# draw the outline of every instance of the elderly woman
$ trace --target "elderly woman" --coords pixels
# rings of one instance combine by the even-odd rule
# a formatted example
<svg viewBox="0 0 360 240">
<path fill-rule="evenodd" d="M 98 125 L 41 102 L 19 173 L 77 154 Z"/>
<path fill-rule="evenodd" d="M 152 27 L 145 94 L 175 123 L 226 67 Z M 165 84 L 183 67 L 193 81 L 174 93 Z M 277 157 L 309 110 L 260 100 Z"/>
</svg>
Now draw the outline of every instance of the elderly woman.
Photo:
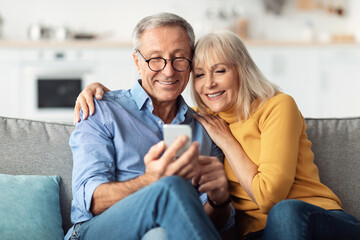
<svg viewBox="0 0 360 240">
<path fill-rule="evenodd" d="M 232 202 L 237 212 L 237 228 L 240 235 L 246 239 L 360 239 L 360 221 L 342 210 L 340 200 L 330 189 L 320 182 L 318 169 L 314 162 L 314 155 L 311 149 L 311 143 L 307 138 L 305 121 L 292 97 L 282 92 L 265 78 L 251 58 L 240 38 L 231 32 L 220 32 L 207 35 L 198 40 L 194 51 L 192 77 L 192 91 L 199 115 L 195 117 L 205 128 L 213 140 L 222 150 L 226 157 L 224 165 L 229 183 Z M 80 96 L 78 100 L 87 112 L 86 99 L 91 99 L 96 92 L 108 91 L 101 84 L 90 85 Z M 89 106 L 93 102 L 88 100 Z M 80 109 L 79 102 L 76 109 Z"/>
</svg>

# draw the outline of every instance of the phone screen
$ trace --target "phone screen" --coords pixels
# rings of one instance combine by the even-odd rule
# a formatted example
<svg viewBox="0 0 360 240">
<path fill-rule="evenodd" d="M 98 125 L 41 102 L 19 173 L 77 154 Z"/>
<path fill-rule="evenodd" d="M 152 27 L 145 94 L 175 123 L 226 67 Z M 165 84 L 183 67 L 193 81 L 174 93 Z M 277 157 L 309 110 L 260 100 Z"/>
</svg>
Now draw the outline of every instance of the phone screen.
<svg viewBox="0 0 360 240">
<path fill-rule="evenodd" d="M 163 129 L 163 134 L 166 147 L 170 146 L 175 140 L 177 138 L 182 135 L 187 135 L 188 139 L 187 143 L 180 149 L 176 156 L 177 157 L 179 156 L 189 148 L 192 142 L 192 130 L 190 126 L 188 125 L 180 125 L 168 124 L 164 124 Z"/>
</svg>

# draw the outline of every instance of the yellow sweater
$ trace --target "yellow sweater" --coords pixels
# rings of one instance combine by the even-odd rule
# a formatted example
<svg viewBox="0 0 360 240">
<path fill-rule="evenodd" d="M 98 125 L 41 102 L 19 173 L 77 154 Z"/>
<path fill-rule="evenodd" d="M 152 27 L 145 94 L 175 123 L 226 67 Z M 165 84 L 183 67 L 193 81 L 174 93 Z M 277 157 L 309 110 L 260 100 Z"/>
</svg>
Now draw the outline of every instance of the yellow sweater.
<svg viewBox="0 0 360 240">
<path fill-rule="evenodd" d="M 233 205 L 237 211 L 238 227 L 242 235 L 263 229 L 266 223 L 267 213 L 278 202 L 285 199 L 297 199 L 328 209 L 341 209 L 341 203 L 337 196 L 327 187 L 320 182 L 318 169 L 314 162 L 314 155 L 311 149 L 311 144 L 306 135 L 306 124 L 292 97 L 283 93 L 279 94 L 266 101 L 248 120 L 240 124 L 233 108 L 218 115 L 228 122 L 232 133 L 241 145 L 247 155 L 258 167 L 258 173 L 252 181 L 252 189 L 258 206 L 250 198 L 239 183 L 226 159 L 224 163 L 227 176 L 229 180 L 230 193 L 233 198 Z"/>
</svg>

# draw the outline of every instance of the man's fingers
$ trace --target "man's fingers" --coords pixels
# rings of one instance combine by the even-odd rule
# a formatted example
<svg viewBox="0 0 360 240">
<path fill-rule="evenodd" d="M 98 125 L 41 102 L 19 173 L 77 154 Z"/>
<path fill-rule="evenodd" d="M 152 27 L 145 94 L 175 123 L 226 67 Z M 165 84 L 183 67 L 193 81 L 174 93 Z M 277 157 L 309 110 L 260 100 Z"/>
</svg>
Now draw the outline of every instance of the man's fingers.
<svg viewBox="0 0 360 240">
<path fill-rule="evenodd" d="M 175 140 L 171 145 L 167 147 L 166 151 L 164 153 L 162 158 L 166 160 L 166 161 L 170 161 L 175 159 L 176 155 L 179 151 L 186 143 L 188 141 L 188 137 L 184 135 L 182 135 L 175 139 Z"/>
<path fill-rule="evenodd" d="M 203 175 L 202 176 L 200 173 L 201 177 L 199 181 L 199 190 L 203 192 L 212 191 L 213 191 L 216 189 L 220 190 L 221 189 L 226 189 L 227 187 L 227 181 L 228 181 L 225 175 L 223 174 L 219 174 L 219 172 L 214 172 L 209 174 Z"/>
<path fill-rule="evenodd" d="M 199 181 L 201 176 L 202 175 L 198 174 L 194 177 L 193 176 L 192 182 L 193 186 L 197 187 L 199 185 Z"/>
<path fill-rule="evenodd" d="M 220 176 L 215 172 L 211 172 L 208 174 L 201 175 L 201 172 L 200 175 L 201 176 L 198 183 L 199 185 L 203 185 L 209 182 L 215 181 L 219 180 Z"/>
<path fill-rule="evenodd" d="M 199 184 L 202 185 L 212 181 L 216 181 L 227 178 L 225 176 L 224 167 L 222 163 L 215 157 L 205 156 L 200 156 L 199 159 L 198 163 L 199 167 L 199 175 L 201 176 L 198 181 Z"/>
<path fill-rule="evenodd" d="M 205 165 L 211 163 L 216 158 L 217 162 L 218 160 L 216 157 L 213 157 L 201 155 L 199 157 L 199 164 Z"/>
<path fill-rule="evenodd" d="M 177 175 L 185 178 L 188 179 L 192 178 L 198 175 L 198 167 L 197 162 L 199 154 L 199 143 L 197 142 L 193 142 L 191 146 L 179 157 L 177 159 L 171 160 L 170 159 L 169 165 L 169 169 L 168 174 L 171 175 Z"/>
<path fill-rule="evenodd" d="M 210 181 L 206 183 L 199 186 L 198 190 L 201 192 L 207 192 L 214 191 L 215 189 L 220 191 L 224 191 L 225 193 L 226 189 L 226 184 L 219 184 L 219 182 L 215 181 Z"/>
<path fill-rule="evenodd" d="M 199 155 L 199 145 L 201 145 L 197 142 L 193 142 L 187 150 L 180 156 L 176 159 L 174 164 L 175 166 L 178 165 L 178 169 L 180 169 L 184 166 L 182 165 L 187 165 L 193 162 L 196 157 L 196 165 Z"/>
<path fill-rule="evenodd" d="M 198 169 L 191 164 L 187 164 L 189 165 L 182 166 L 184 167 L 180 169 L 181 170 L 177 172 L 176 175 L 180 176 L 186 179 L 191 179 L 199 175 L 198 173 Z"/>
<path fill-rule="evenodd" d="M 161 154 L 165 149 L 165 145 L 164 141 L 160 141 L 160 142 L 154 145 L 150 148 L 148 152 L 145 156 L 144 159 L 145 164 L 146 164 L 151 161 L 155 159 L 158 159 Z"/>
<path fill-rule="evenodd" d="M 204 156 L 200 155 L 199 158 L 198 162 L 200 169 L 200 175 L 205 174 L 214 170 L 214 166 L 216 167 L 217 164 L 221 166 L 218 167 L 223 167 L 222 165 L 216 157 Z"/>
</svg>

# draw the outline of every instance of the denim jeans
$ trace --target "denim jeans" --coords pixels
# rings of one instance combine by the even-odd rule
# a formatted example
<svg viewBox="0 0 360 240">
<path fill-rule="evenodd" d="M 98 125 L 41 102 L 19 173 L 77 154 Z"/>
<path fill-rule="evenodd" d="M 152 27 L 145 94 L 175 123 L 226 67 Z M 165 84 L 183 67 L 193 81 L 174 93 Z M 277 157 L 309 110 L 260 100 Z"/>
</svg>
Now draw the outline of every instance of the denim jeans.
<svg viewBox="0 0 360 240">
<path fill-rule="evenodd" d="M 205 212 L 197 194 L 192 185 L 187 181 L 182 178 L 175 176 L 166 177 L 132 194 L 118 202 L 101 214 L 86 222 L 76 225 L 73 234 L 72 239 L 104 239 L 108 240 L 115 239 L 140 239 L 150 230 L 160 226 L 165 229 L 167 239 L 204 239 L 208 240 L 213 239 L 220 239 L 219 234 Z"/>
<path fill-rule="evenodd" d="M 162 227 L 158 227 L 150 230 L 140 239 L 143 240 L 169 240 L 166 236 L 166 232 L 164 228 Z"/>
<path fill-rule="evenodd" d="M 285 200 L 276 204 L 270 211 L 268 215 L 266 226 L 263 233 L 263 239 L 276 239 L 283 240 L 316 239 L 332 239 L 336 240 L 343 239 L 349 240 L 354 239 L 360 239 L 360 221 L 351 215 L 341 210 L 327 210 L 311 204 L 309 204 L 299 200 Z"/>
</svg>

